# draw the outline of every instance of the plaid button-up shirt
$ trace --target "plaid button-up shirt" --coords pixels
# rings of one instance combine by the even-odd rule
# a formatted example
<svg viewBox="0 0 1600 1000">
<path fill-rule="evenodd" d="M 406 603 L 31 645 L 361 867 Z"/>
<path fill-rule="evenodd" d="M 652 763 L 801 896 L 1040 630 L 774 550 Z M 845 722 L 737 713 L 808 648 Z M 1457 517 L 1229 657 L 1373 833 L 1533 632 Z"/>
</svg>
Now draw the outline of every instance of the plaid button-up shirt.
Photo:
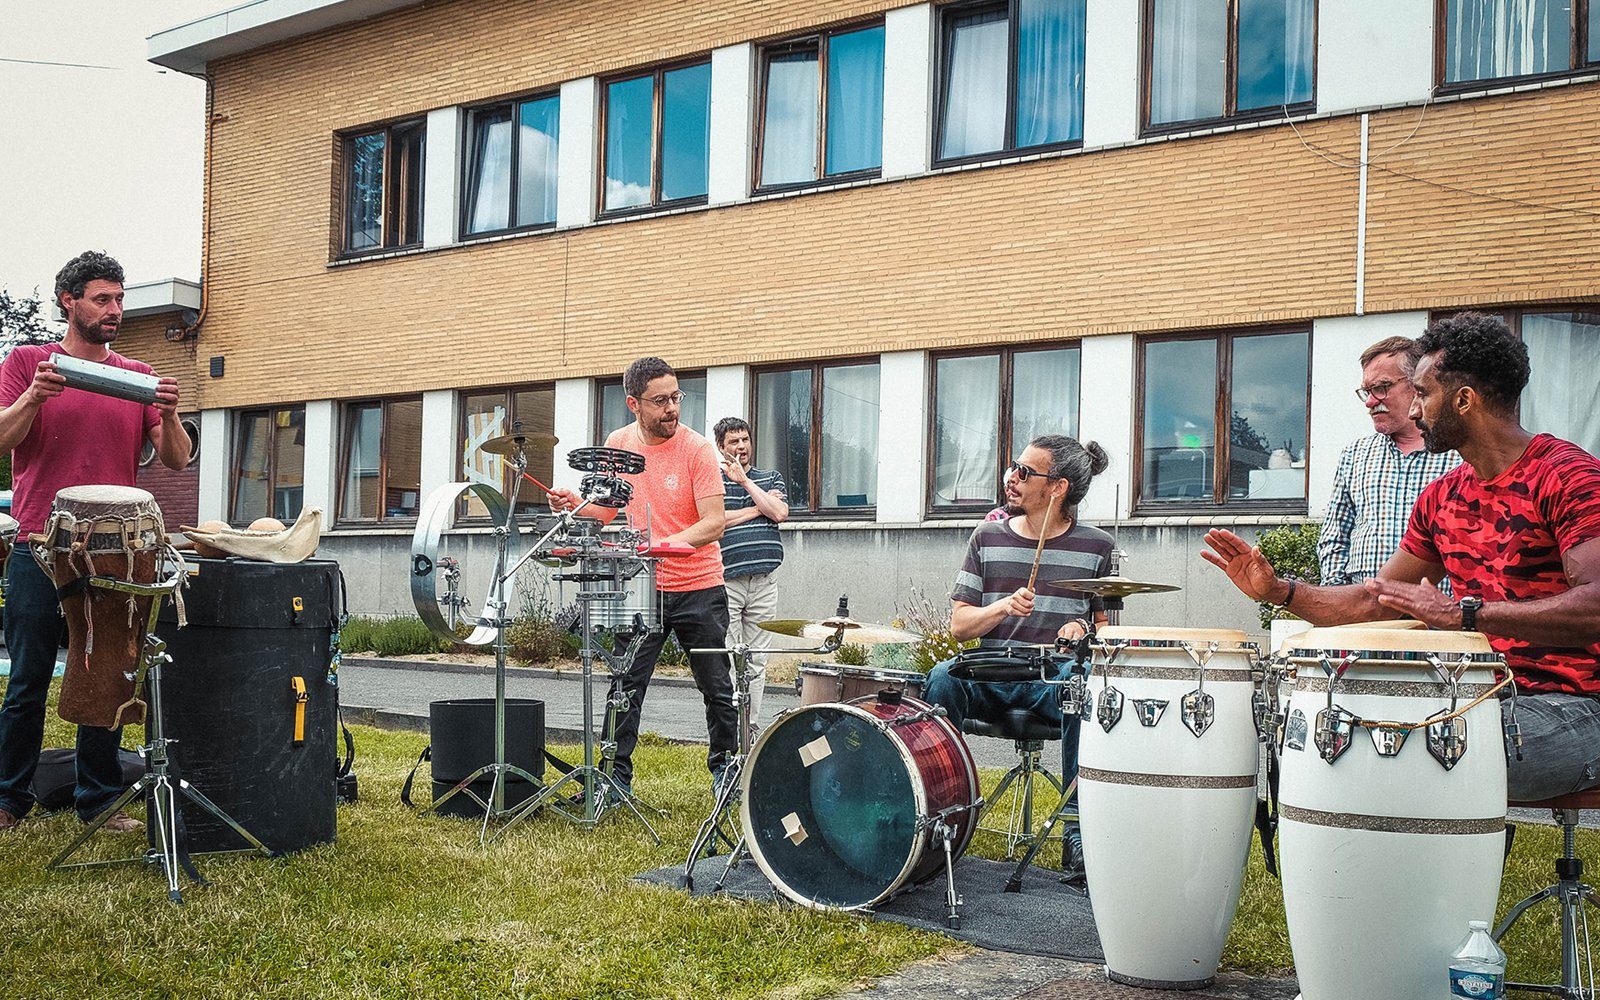
<svg viewBox="0 0 1600 1000">
<path fill-rule="evenodd" d="M 1455 451 L 1436 454 L 1423 449 L 1405 455 L 1390 437 L 1376 433 L 1357 440 L 1345 448 L 1339 457 L 1332 494 L 1317 546 L 1323 585 L 1353 584 L 1374 576 L 1398 549 L 1417 497 L 1428 484 L 1458 466 L 1462 460 Z"/>
</svg>

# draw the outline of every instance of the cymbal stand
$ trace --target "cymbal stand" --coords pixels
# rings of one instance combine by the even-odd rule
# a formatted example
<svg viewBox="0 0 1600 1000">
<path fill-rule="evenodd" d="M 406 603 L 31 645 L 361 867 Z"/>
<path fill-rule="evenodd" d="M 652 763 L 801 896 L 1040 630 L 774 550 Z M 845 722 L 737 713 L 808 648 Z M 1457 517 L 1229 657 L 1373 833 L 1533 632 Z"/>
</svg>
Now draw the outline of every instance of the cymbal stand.
<svg viewBox="0 0 1600 1000">
<path fill-rule="evenodd" d="M 1058 824 L 1079 820 L 1079 814 L 1074 802 L 1078 787 L 1078 779 L 1075 773 L 1063 787 L 1056 807 L 1013 871 L 1004 888 L 1005 892 L 1020 892 L 1023 875 L 1046 843 L 1051 841 L 1053 832 Z M 1064 716 L 1070 712 L 1082 716 L 1088 703 L 1087 699 L 1086 674 L 1079 674 L 1076 668 L 1083 667 L 1085 659 L 1081 654 L 1075 667 L 1065 679 L 1050 677 L 1048 666 L 1040 667 L 1040 681 L 1050 686 L 1062 688 L 1062 709 Z M 1107 598 L 1108 617 L 1113 601 L 1120 612 L 1123 598 Z M 1065 876 L 1063 881 L 1076 890 L 1087 891 Z"/>
<path fill-rule="evenodd" d="M 172 775 L 168 747 L 177 741 L 164 736 L 162 688 L 162 667 L 171 661 L 164 642 L 154 634 L 162 598 L 174 594 L 184 583 L 185 568 L 182 558 L 174 553 L 175 568 L 171 577 L 157 584 L 141 584 L 108 577 L 89 577 L 89 585 L 151 600 L 139 670 L 143 674 L 149 701 L 147 715 L 147 742 L 138 752 L 148 761 L 147 772 L 79 833 L 47 866 L 51 869 L 93 867 L 141 861 L 162 866 L 167 883 L 169 901 L 181 905 L 183 901 L 179 885 L 180 869 L 198 884 L 207 884 L 190 861 L 179 820 L 177 792 L 233 830 L 251 846 L 239 851 L 221 851 L 205 853 L 253 853 L 271 856 L 272 852 L 244 827 L 183 778 Z M 69 863 L 69 858 L 107 822 L 145 790 L 150 790 L 150 819 L 160 845 L 132 858 Z"/>
</svg>

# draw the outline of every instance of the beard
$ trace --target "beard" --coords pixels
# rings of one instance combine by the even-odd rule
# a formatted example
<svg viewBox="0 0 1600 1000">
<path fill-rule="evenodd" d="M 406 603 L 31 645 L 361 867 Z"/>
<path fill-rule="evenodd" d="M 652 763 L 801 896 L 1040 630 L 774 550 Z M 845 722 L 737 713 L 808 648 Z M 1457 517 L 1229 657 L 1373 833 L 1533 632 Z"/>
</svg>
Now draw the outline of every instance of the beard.
<svg viewBox="0 0 1600 1000">
<path fill-rule="evenodd" d="M 1421 420 L 1415 421 L 1421 433 L 1424 446 L 1428 452 L 1436 454 L 1458 449 L 1463 435 L 1463 431 L 1458 420 L 1453 416 L 1448 414 L 1431 424 Z"/>
<path fill-rule="evenodd" d="M 678 427 L 679 417 L 649 419 L 640 413 L 639 423 L 642 430 L 652 437 L 664 439 L 672 437 Z"/>
<path fill-rule="evenodd" d="M 1015 517 L 1024 515 L 1025 512 L 1022 506 L 1018 503 L 1007 500 L 1003 505 L 1003 509 L 1008 517 Z"/>
<path fill-rule="evenodd" d="M 92 344 L 105 345 L 114 342 L 119 332 L 119 325 L 112 325 L 108 326 L 98 322 L 87 326 L 74 320 L 70 325 L 82 339 Z"/>
</svg>

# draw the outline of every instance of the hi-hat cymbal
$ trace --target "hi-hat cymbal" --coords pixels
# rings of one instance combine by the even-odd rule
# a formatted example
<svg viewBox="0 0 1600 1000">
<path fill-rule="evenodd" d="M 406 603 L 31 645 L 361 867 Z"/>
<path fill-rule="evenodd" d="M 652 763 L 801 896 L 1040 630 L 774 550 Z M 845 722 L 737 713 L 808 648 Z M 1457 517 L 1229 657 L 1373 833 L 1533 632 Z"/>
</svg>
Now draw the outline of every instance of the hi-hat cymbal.
<svg viewBox="0 0 1600 1000">
<path fill-rule="evenodd" d="M 557 436 L 550 434 L 534 434 L 514 432 L 489 439 L 479 446 L 479 451 L 512 459 L 519 450 L 525 454 L 554 447 L 558 442 Z"/>
<path fill-rule="evenodd" d="M 820 620 L 777 620 L 758 623 L 758 627 L 769 632 L 820 642 L 843 630 L 843 641 L 858 644 L 913 643 L 923 638 L 918 633 L 888 625 L 856 621 L 852 618 L 836 616 Z"/>
<path fill-rule="evenodd" d="M 1048 581 L 1047 585 L 1059 589 L 1069 590 L 1098 596 L 1119 598 L 1141 594 L 1163 593 L 1181 590 L 1179 586 L 1160 583 L 1136 581 L 1125 577 L 1115 577 L 1073 579 Z"/>
</svg>

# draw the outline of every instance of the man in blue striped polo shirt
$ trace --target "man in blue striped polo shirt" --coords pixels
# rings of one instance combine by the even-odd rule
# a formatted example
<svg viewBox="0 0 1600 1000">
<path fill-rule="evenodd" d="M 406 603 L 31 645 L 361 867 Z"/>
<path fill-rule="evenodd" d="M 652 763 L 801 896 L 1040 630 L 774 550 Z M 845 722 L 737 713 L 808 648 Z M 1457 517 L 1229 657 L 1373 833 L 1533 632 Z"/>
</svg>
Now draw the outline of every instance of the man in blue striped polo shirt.
<svg viewBox="0 0 1600 1000">
<path fill-rule="evenodd" d="M 750 662 L 756 673 L 751 682 L 750 718 L 753 725 L 758 723 L 771 634 L 758 628 L 758 623 L 776 618 L 776 582 L 774 574 L 784 559 L 778 524 L 789 516 L 784 479 L 776 470 L 760 470 L 751 465 L 752 445 L 750 426 L 743 419 L 731 416 L 720 419 L 712 428 L 721 457 L 724 489 L 725 529 L 721 542 L 729 616 L 728 639 L 730 646 L 743 642 L 761 651 L 753 654 Z"/>
</svg>

